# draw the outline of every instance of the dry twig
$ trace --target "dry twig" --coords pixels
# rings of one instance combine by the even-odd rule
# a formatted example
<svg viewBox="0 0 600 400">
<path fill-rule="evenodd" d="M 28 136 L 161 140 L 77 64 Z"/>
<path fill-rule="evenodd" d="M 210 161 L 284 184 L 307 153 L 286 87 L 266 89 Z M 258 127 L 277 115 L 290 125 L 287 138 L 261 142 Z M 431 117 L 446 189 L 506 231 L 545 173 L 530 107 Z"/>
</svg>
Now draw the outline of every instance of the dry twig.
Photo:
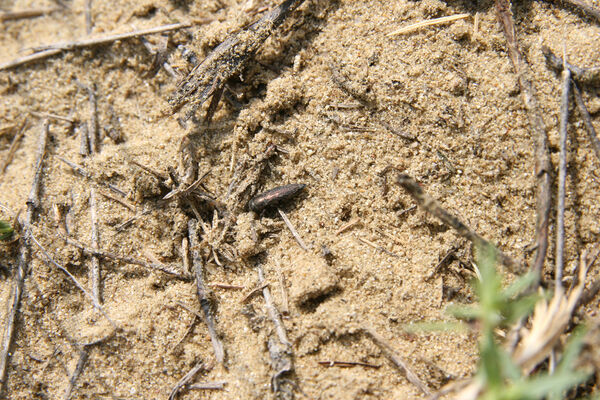
<svg viewBox="0 0 600 400">
<path fill-rule="evenodd" d="M 188 234 L 192 256 L 192 263 L 196 279 L 197 293 L 200 304 L 211 340 L 217 362 L 223 364 L 225 356 L 223 346 L 216 331 L 214 319 L 211 310 L 210 302 L 207 296 L 207 291 L 203 279 L 203 275 L 204 263 L 200 254 L 197 233 L 197 220 L 191 219 L 188 223 Z"/>
<path fill-rule="evenodd" d="M 40 46 L 33 48 L 34 53 L 24 57 L 20 57 L 6 63 L 0 64 L 0 71 L 16 67 L 30 62 L 47 58 L 60 53 L 66 50 L 95 46 L 110 43 L 121 40 L 152 34 L 181 29 L 192 25 L 188 23 L 178 23 L 142 30 L 138 30 L 126 33 L 118 34 L 111 34 L 93 38 L 85 39 L 77 41 L 69 41 Z"/>
<path fill-rule="evenodd" d="M 25 118 L 18 129 L 18 131 L 14 136 L 7 154 L 0 168 L 0 174 L 4 174 L 9 164 L 11 163 L 15 153 L 21 140 L 24 136 L 27 125 L 27 121 Z"/>
<path fill-rule="evenodd" d="M 532 270 L 537 272 L 540 277 L 548 246 L 548 233 L 551 203 L 551 187 L 552 183 L 550 174 L 552 169 L 550 158 L 547 135 L 531 78 L 532 74 L 519 49 L 514 23 L 510 9 L 510 0 L 496 0 L 497 17 L 503 28 L 507 42 L 508 52 L 517 76 L 524 104 L 528 113 L 530 125 L 536 142 L 535 149 L 536 158 L 535 167 L 535 172 L 538 182 L 537 189 L 536 254 Z"/>
<path fill-rule="evenodd" d="M 45 8 L 47 9 L 40 8 L 42 9 L 32 9 L 12 11 L 2 12 L 0 14 L 0 22 L 11 20 L 15 20 L 29 18 L 33 18 L 45 15 L 59 10 L 61 9 L 55 8 Z"/>
<path fill-rule="evenodd" d="M 517 273 L 521 272 L 522 267 L 509 256 L 497 249 L 489 242 L 467 226 L 458 218 L 450 213 L 440 206 L 438 202 L 427 194 L 414 179 L 407 175 L 401 174 L 398 178 L 398 183 L 416 200 L 418 204 L 428 212 L 439 219 L 448 226 L 456 230 L 459 235 L 469 240 L 478 248 L 486 248 L 490 246 L 494 248 L 499 261 Z"/>
<path fill-rule="evenodd" d="M 168 398 L 170 400 L 174 400 L 178 392 L 192 380 L 196 374 L 202 370 L 210 370 L 213 366 L 205 366 L 203 362 L 199 361 L 184 377 L 180 379 L 172 390 Z"/>
<path fill-rule="evenodd" d="M 31 256 L 31 246 L 30 241 L 33 237 L 31 230 L 31 226 L 40 203 L 39 194 L 41 184 L 42 172 L 48 139 L 49 133 L 49 123 L 46 119 L 42 125 L 42 127 L 38 141 L 38 148 L 36 154 L 36 160 L 32 185 L 27 202 L 27 213 L 23 224 L 24 228 L 23 239 L 19 252 L 19 259 L 9 302 L 4 333 L 2 340 L 2 347 L 0 351 L 0 394 L 4 392 L 6 381 L 10 351 L 12 342 L 17 314 L 20 304 L 24 283 L 28 268 Z"/>
<path fill-rule="evenodd" d="M 240 72 L 245 65 L 258 49 L 263 42 L 279 27 L 290 13 L 305 0 L 286 0 L 263 16 L 260 20 L 239 32 L 231 35 L 217 47 L 179 83 L 177 89 L 173 92 L 168 100 L 173 112 L 178 110 L 186 103 L 190 103 L 189 108 L 182 120 L 188 120 L 202 104 L 211 96 L 217 97 L 214 101 L 219 102 L 217 94 L 229 78 Z"/>
<path fill-rule="evenodd" d="M 427 396 L 432 395 L 427 385 L 412 371 L 408 365 L 384 338 L 377 333 L 376 331 L 369 327 L 364 327 L 363 330 L 373 341 L 378 347 L 380 347 L 393 363 L 406 375 L 407 379 Z"/>
</svg>

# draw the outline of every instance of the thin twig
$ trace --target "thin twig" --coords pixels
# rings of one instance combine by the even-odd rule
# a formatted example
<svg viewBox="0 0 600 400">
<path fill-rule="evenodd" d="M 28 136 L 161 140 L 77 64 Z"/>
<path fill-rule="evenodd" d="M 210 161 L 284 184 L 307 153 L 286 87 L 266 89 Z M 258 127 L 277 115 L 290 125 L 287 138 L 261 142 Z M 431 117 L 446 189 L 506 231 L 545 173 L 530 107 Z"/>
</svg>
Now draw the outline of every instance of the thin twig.
<svg viewBox="0 0 600 400">
<path fill-rule="evenodd" d="M 372 364 L 368 363 L 361 362 L 343 361 L 335 361 L 331 360 L 333 361 L 319 361 L 318 364 L 321 365 L 329 367 L 337 366 L 342 367 L 347 367 L 362 366 L 364 367 L 377 369 L 381 367 L 381 365 Z"/>
<path fill-rule="evenodd" d="M 24 57 L 20 57 L 6 63 L 0 64 L 0 70 L 3 70 L 16 67 L 30 62 L 47 58 L 60 53 L 63 51 L 77 48 L 81 48 L 105 44 L 120 40 L 142 36 L 157 33 L 181 29 L 192 25 L 188 23 L 177 23 L 144 30 L 138 30 L 121 34 L 111 34 L 93 38 L 76 41 L 61 42 L 37 47 L 33 49 L 35 53 Z"/>
<path fill-rule="evenodd" d="M 29 18 L 33 18 L 45 15 L 59 10 L 61 9 L 55 8 L 48 8 L 44 9 L 43 8 L 39 9 L 33 9 L 12 11 L 2 12 L 0 14 L 0 22 L 11 20 L 15 20 Z"/>
<path fill-rule="evenodd" d="M 69 384 L 65 393 L 63 397 L 64 400 L 69 400 L 71 396 L 72 392 L 75 387 L 77 379 L 82 373 L 88 358 L 89 354 L 89 346 L 84 346 L 79 353 L 79 358 L 76 366 L 69 380 Z"/>
<path fill-rule="evenodd" d="M 167 265 L 154 263 L 149 263 L 133 257 L 123 256 L 96 248 L 87 247 L 73 239 L 67 237 L 63 237 L 66 243 L 76 247 L 83 251 L 83 254 L 116 260 L 127 264 L 138 265 L 148 269 L 157 270 L 181 279 L 189 279 L 189 276 L 182 273 Z"/>
<path fill-rule="evenodd" d="M 31 49 L 35 51 L 58 50 L 68 50 L 106 44 L 121 40 L 133 38 L 141 36 L 159 33 L 190 27 L 191 23 L 176 23 L 172 24 L 164 25 L 153 28 L 139 30 L 135 30 L 130 32 L 117 34 L 109 34 L 97 37 L 84 39 L 80 40 L 60 42 L 52 44 L 37 46 Z"/>
<path fill-rule="evenodd" d="M 280 209 L 278 209 L 278 211 L 281 217 L 290 231 L 297 242 L 300 246 L 300 247 L 306 251 L 309 251 L 309 249 L 294 227 L 290 221 L 285 213 Z"/>
<path fill-rule="evenodd" d="M 536 158 L 535 167 L 535 172 L 538 182 L 536 195 L 537 199 L 536 241 L 537 246 L 535 258 L 532 270 L 537 272 L 540 278 L 548 247 L 548 233 L 551 203 L 551 190 L 552 182 L 550 173 L 552 169 L 547 136 L 544 123 L 531 79 L 532 72 L 520 52 L 516 36 L 516 31 L 510 8 L 510 0 L 496 0 L 497 16 L 503 28 L 507 42 L 508 52 L 514 67 L 521 91 L 523 101 L 528 113 L 530 126 L 533 131 L 532 135 L 536 140 L 535 151 Z"/>
<path fill-rule="evenodd" d="M 42 252 L 48 261 L 59 269 L 67 275 L 75 285 L 75 286 L 79 288 L 92 303 L 95 308 L 108 320 L 115 329 L 117 328 L 116 324 L 112 320 L 106 313 L 101 305 L 99 304 L 91 293 L 85 289 L 81 283 L 63 266 L 57 263 L 51 256 L 43 246 L 39 243 L 35 237 L 31 234 L 31 239 Z"/>
<path fill-rule="evenodd" d="M 281 319 L 280 314 L 273 302 L 269 287 L 267 285 L 262 289 L 268 314 L 275 326 L 278 337 L 280 342 L 285 345 L 291 348 L 291 344 L 288 339 L 285 327 Z M 259 281 L 259 284 L 263 284 L 265 280 L 264 277 L 264 271 L 262 265 L 258 264 L 257 268 Z"/>
<path fill-rule="evenodd" d="M 197 293 L 202 311 L 204 315 L 204 319 L 208 329 L 217 362 L 221 364 L 224 362 L 224 352 L 223 345 L 220 340 L 216 331 L 214 319 L 211 310 L 210 301 L 207 296 L 207 291 L 203 279 L 203 275 L 204 263 L 200 254 L 197 233 L 197 220 L 191 219 L 188 223 L 188 234 L 192 255 L 192 263 L 194 270 L 196 279 Z"/>
<path fill-rule="evenodd" d="M 369 327 L 364 327 L 363 330 L 373 341 L 377 346 L 381 348 L 391 361 L 406 375 L 407 379 L 427 396 L 432 395 L 428 387 L 411 369 L 408 365 L 384 338 L 377 333 L 376 331 Z"/>
<path fill-rule="evenodd" d="M 398 182 L 415 200 L 418 204 L 428 212 L 439 219 L 448 226 L 456 230 L 459 235 L 469 240 L 477 247 L 481 248 L 494 247 L 499 261 L 515 272 L 521 272 L 521 266 L 509 256 L 497 249 L 489 242 L 467 226 L 457 217 L 451 214 L 440 206 L 438 202 L 427 194 L 414 179 L 407 175 L 401 174 L 398 178 Z"/>
<path fill-rule="evenodd" d="M 542 52 L 545 56 L 547 65 L 552 69 L 560 73 L 565 67 L 571 71 L 572 79 L 577 82 L 584 85 L 600 85 L 600 67 L 594 67 L 584 68 L 568 63 L 560 57 L 554 54 L 550 48 L 546 46 L 542 46 Z"/>
<path fill-rule="evenodd" d="M 180 390 L 193 379 L 196 374 L 202 370 L 210 369 L 210 367 L 205 366 L 203 362 L 199 361 L 185 376 L 178 381 L 172 390 L 168 398 L 170 400 L 174 400 Z"/>
<path fill-rule="evenodd" d="M 84 177 L 108 188 L 112 191 L 119 195 L 123 197 L 127 197 L 127 194 L 120 189 L 113 185 L 112 184 L 98 181 L 92 176 L 92 174 L 87 171 L 82 167 L 74 163 L 59 156 L 54 156 L 58 159 L 72 168 L 75 172 Z"/>
<path fill-rule="evenodd" d="M 4 174 L 9 164 L 11 163 L 15 153 L 21 140 L 24 136 L 27 125 L 27 121 L 25 118 L 18 129 L 18 131 L 14 136 L 7 154 L 0 168 L 0 174 Z"/>
<path fill-rule="evenodd" d="M 560 143 L 560 153 L 558 179 L 557 208 L 557 225 L 556 229 L 557 233 L 555 269 L 555 290 L 559 291 L 562 286 L 562 280 L 564 264 L 565 226 L 564 228 L 565 206 L 566 186 L 567 164 L 567 129 L 569 109 L 569 104 L 571 73 L 567 67 L 562 73 L 562 88 L 560 114 L 560 125 L 559 129 Z"/>
<path fill-rule="evenodd" d="M 49 131 L 49 123 L 47 119 L 43 123 L 38 142 L 38 147 L 36 155 L 36 160 L 32 185 L 27 202 L 27 211 L 24 223 L 23 241 L 20 248 L 18 264 L 11 293 L 0 354 L 0 394 L 4 393 L 6 381 L 10 351 L 14 332 L 16 318 L 20 304 L 25 279 L 31 255 L 30 240 L 33 236 L 31 230 L 31 224 L 35 216 L 35 212 L 39 205 L 39 193 L 41 182 L 42 172 L 48 139 Z"/>
<path fill-rule="evenodd" d="M 581 92 L 575 82 L 573 85 L 574 98 L 580 114 L 583 120 L 591 142 L 597 157 L 600 161 L 600 140 L 599 140 L 595 129 L 591 121 L 591 117 L 583 100 Z"/>
<path fill-rule="evenodd" d="M 98 226 L 97 207 L 96 190 L 93 186 L 90 190 L 90 200 L 89 198 L 91 216 L 92 232 L 91 244 L 94 249 L 99 249 L 99 233 Z M 98 256 L 92 254 L 92 265 L 89 274 L 89 278 L 92 288 L 92 293 L 97 302 L 101 304 L 100 288 L 101 284 L 100 277 L 100 261 Z"/>
</svg>

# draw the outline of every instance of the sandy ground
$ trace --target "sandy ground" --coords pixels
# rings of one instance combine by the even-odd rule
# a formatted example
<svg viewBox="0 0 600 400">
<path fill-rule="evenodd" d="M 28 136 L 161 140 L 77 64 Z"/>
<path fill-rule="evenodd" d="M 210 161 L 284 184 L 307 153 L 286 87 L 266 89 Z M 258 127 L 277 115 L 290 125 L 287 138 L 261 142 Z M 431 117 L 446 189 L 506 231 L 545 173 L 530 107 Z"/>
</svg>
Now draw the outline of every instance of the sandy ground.
<svg viewBox="0 0 600 400">
<path fill-rule="evenodd" d="M 182 177 L 182 140 L 198 164 L 206 191 L 228 207 L 228 219 L 199 205 L 206 232 L 199 226 L 205 282 L 243 286 L 240 290 L 209 286 L 209 298 L 226 354 L 224 365 L 216 363 L 205 323 L 183 307 L 200 313 L 195 282 L 111 259 L 100 259 L 102 307 L 118 329 L 93 308 L 88 298 L 35 248 L 25 286 L 8 373 L 6 399 L 63 398 L 79 358 L 81 344 L 111 336 L 88 349 L 88 360 L 72 391 L 71 398 L 167 399 L 176 382 L 200 361 L 211 367 L 196 374 L 193 383 L 225 381 L 224 390 L 182 390 L 178 399 L 260 399 L 273 397 L 268 341 L 276 336 L 261 294 L 246 298 L 259 283 L 257 267 L 262 266 L 274 300 L 292 343 L 294 372 L 289 375 L 297 399 L 424 398 L 360 328 L 368 325 L 385 338 L 433 392 L 449 381 L 473 374 L 477 361 L 476 334 L 442 333 L 408 334 L 405 327 L 415 321 L 452 320 L 444 311 L 449 305 L 474 301 L 469 282 L 470 247 L 453 232 L 421 210 L 395 182 L 395 168 L 414 176 L 431 195 L 514 258 L 530 263 L 535 223 L 534 142 L 492 1 L 345 1 L 307 0 L 264 45 L 240 76 L 229 81 L 228 101 L 221 102 L 210 126 L 201 123 L 207 104 L 184 129 L 165 109 L 178 80 L 162 69 L 151 75 L 153 58 L 138 39 L 68 52 L 0 74 L 0 157 L 3 161 L 23 119 L 28 122 L 14 158 L 0 178 L 0 219 L 25 209 L 42 120 L 28 112 L 57 114 L 75 122 L 50 119 L 50 140 L 43 172 L 41 203 L 32 232 L 56 262 L 64 266 L 88 289 L 91 258 L 61 239 L 53 209 L 63 210 L 70 238 L 91 245 L 90 190 L 96 187 L 101 249 L 163 264 L 185 272 L 182 245 L 193 210 L 184 198 L 161 201 L 166 192 L 157 178 L 135 165 L 134 161 L 165 175 L 170 167 Z M 168 39 L 168 61 L 182 77 L 193 67 L 184 58 L 179 44 L 203 58 L 230 33 L 251 23 L 278 2 L 235 0 L 121 0 L 92 3 L 93 35 L 192 20 L 193 27 L 146 38 L 154 46 Z M 600 65 L 599 25 L 556 3 L 524 1 L 514 9 L 522 49 L 534 72 L 537 90 L 548 133 L 554 167 L 558 164 L 559 78 L 546 67 L 540 46 L 547 45 L 560 55 L 565 42 L 570 63 L 583 66 Z M 581 251 L 592 248 L 600 237 L 599 163 L 576 111 L 569 124 L 566 273 L 569 277 Z M 65 2 L 68 7 L 39 18 L 1 22 L 0 63 L 16 57 L 26 47 L 86 37 L 83 1 Z M 275 210 L 256 215 L 245 208 L 250 195 L 289 183 L 303 183 L 308 186 L 299 198 L 281 207 L 311 250 L 301 249 Z M 99 127 L 102 138 L 98 155 L 80 156 L 80 130 L 90 117 L 88 95 L 77 83 L 96 86 Z M 0 244 L 0 321 L 3 325 L 17 261 L 17 247 Z M 474 17 L 389 38 L 386 34 L 416 21 L 467 12 Z M 57 6 L 51 1 L 1 1 L 4 11 Z M 584 97 L 599 130 L 600 99 L 598 89 L 586 88 Z M 250 185 L 236 205 L 226 199 L 230 183 Z M 107 183 L 122 190 L 131 209 L 105 196 Z M 94 178 L 88 181 L 57 159 L 62 157 L 83 166 Z M 352 361 L 377 366 L 327 367 L 319 361 Z M 434 273 L 435 265 L 455 247 L 450 266 Z M 544 278 L 551 280 L 555 248 L 551 244 Z M 599 301 L 595 299 L 584 312 L 594 316 Z M 231 226 L 221 241 L 218 236 L 229 220 Z M 122 134 L 122 143 L 111 139 L 109 132 Z M 264 154 L 273 143 L 278 149 L 268 157 Z M 136 215 L 131 225 L 119 226 Z"/>
</svg>

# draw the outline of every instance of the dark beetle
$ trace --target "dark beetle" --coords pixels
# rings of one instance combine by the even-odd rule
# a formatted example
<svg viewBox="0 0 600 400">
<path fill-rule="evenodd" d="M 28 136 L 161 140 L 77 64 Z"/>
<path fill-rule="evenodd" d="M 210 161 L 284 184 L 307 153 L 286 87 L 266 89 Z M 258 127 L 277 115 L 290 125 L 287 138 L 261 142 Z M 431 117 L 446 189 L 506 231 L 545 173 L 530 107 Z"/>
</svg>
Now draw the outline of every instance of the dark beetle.
<svg viewBox="0 0 600 400">
<path fill-rule="evenodd" d="M 249 202 L 248 206 L 250 210 L 258 213 L 267 208 L 277 205 L 294 197 L 307 186 L 304 184 L 290 184 L 288 185 L 280 186 L 260 194 L 252 198 Z"/>
</svg>

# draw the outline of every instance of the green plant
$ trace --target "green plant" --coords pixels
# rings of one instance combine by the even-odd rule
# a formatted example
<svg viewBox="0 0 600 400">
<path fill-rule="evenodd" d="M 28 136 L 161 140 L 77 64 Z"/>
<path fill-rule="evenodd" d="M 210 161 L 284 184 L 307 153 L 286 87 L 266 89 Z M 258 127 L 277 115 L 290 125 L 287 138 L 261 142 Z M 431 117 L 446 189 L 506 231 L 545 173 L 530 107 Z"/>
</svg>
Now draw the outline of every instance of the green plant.
<svg viewBox="0 0 600 400">
<path fill-rule="evenodd" d="M 543 295 L 532 294 L 529 289 L 537 278 L 535 274 L 531 273 L 519 278 L 506 288 L 502 288 L 502 277 L 497 271 L 495 265 L 495 251 L 493 247 L 479 248 L 477 260 L 480 278 L 473 283 L 478 300 L 477 305 L 453 307 L 447 310 L 459 320 L 465 319 L 476 321 L 480 331 L 479 348 L 480 357 L 478 369 L 469 389 L 457 397 L 468 392 L 471 398 L 490 400 L 508 400 L 561 399 L 566 391 L 578 385 L 588 377 L 588 373 L 573 368 L 582 346 L 584 329 L 576 329 L 570 336 L 569 342 L 552 374 L 544 371 L 532 374 L 515 360 L 515 355 L 508 352 L 500 343 L 496 334 L 498 329 L 512 326 L 521 319 L 531 315 L 538 302 L 547 302 Z M 411 330 L 456 330 L 457 323 L 426 323 L 412 325 Z M 554 296 L 565 296 L 562 292 Z"/>
<path fill-rule="evenodd" d="M 0 220 L 0 240 L 9 240 L 12 236 L 14 232 L 14 230 L 11 225 L 7 222 L 2 220 Z"/>
</svg>

